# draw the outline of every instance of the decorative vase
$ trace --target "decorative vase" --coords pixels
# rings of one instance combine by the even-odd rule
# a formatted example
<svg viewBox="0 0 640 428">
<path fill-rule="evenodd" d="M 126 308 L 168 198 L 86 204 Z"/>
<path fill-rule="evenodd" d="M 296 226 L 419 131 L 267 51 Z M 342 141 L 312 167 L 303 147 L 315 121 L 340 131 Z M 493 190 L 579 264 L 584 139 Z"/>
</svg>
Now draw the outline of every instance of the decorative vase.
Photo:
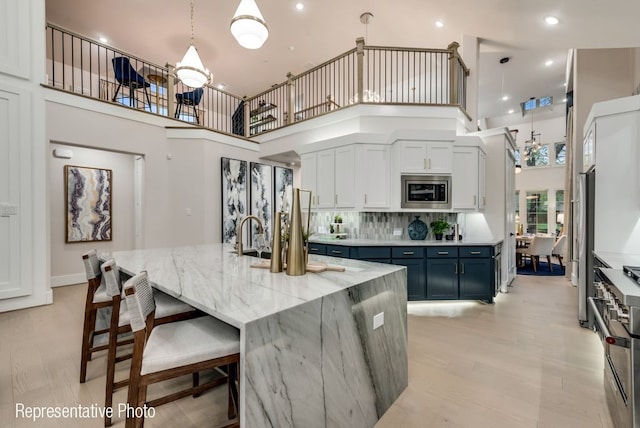
<svg viewBox="0 0 640 428">
<path fill-rule="evenodd" d="M 412 221 L 408 226 L 408 232 L 410 239 L 415 240 L 425 240 L 428 231 L 426 223 L 420 220 L 419 216 L 415 216 L 415 220 Z"/>
</svg>

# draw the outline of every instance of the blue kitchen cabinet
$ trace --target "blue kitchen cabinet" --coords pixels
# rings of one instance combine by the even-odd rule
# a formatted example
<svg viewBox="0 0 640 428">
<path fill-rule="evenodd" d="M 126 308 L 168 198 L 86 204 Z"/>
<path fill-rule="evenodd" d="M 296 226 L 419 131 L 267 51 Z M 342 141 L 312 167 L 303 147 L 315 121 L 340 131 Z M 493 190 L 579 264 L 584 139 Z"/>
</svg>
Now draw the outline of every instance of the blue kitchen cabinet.
<svg viewBox="0 0 640 428">
<path fill-rule="evenodd" d="M 351 248 L 346 246 L 334 245 L 327 245 L 326 251 L 326 255 L 329 256 L 345 258 L 351 258 L 350 254 Z"/>
<path fill-rule="evenodd" d="M 494 287 L 492 263 L 492 258 L 459 258 L 459 299 L 464 300 L 483 300 L 492 303 L 494 295 Z"/>
<path fill-rule="evenodd" d="M 407 269 L 407 296 L 409 301 L 416 300 L 425 300 L 426 284 L 426 273 L 424 259 L 392 259 L 392 264 L 396 265 L 405 266 Z"/>
<path fill-rule="evenodd" d="M 407 288 L 408 300 L 424 300 L 426 297 L 426 268 L 423 247 L 391 247 L 392 264 L 404 266 L 407 268 Z"/>
<path fill-rule="evenodd" d="M 458 299 L 458 259 L 457 258 L 427 258 L 426 263 L 427 276 L 426 277 L 426 299 L 431 300 L 447 300 Z"/>
<path fill-rule="evenodd" d="M 309 254 L 324 255 L 328 254 L 327 253 L 327 244 L 313 243 L 310 242 L 308 246 L 309 252 Z"/>
</svg>

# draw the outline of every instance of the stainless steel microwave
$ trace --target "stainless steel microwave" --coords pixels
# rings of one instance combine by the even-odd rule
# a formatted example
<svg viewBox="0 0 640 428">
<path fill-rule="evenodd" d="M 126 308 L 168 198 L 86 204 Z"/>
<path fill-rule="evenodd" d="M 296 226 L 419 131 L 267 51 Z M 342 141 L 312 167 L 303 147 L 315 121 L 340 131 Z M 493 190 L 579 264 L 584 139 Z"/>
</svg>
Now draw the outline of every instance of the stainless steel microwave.
<svg viewBox="0 0 640 428">
<path fill-rule="evenodd" d="M 419 175 L 401 175 L 402 192 L 401 208 L 424 209 L 450 209 L 452 205 L 451 202 L 451 176 Z"/>
</svg>

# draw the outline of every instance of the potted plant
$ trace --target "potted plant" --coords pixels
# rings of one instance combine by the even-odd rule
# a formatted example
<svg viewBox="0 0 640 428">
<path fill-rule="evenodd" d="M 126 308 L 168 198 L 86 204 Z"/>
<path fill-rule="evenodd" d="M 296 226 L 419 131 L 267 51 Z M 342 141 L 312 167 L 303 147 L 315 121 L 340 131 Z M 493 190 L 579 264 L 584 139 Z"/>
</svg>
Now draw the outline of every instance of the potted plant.
<svg viewBox="0 0 640 428">
<path fill-rule="evenodd" d="M 435 236 L 436 240 L 442 240 L 444 232 L 445 232 L 450 228 L 450 224 L 443 218 L 440 218 L 430 223 L 430 225 Z"/>
</svg>

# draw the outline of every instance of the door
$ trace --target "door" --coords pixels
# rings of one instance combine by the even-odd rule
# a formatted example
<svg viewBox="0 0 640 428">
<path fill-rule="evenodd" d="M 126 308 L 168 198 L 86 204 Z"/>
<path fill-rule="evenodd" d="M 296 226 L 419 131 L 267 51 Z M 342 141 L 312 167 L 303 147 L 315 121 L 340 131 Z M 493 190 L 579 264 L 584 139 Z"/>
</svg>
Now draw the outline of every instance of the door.
<svg viewBox="0 0 640 428">
<path fill-rule="evenodd" d="M 456 147 L 453 151 L 453 165 L 452 188 L 452 208 L 464 210 L 476 210 L 478 207 L 477 195 L 478 197 L 478 149 L 471 147 Z"/>
<path fill-rule="evenodd" d="M 311 206 L 315 208 L 317 203 L 317 165 L 316 156 L 315 152 L 310 154 L 301 155 L 301 184 L 303 189 L 311 190 L 312 194 Z M 300 198 L 301 206 L 304 207 L 308 207 L 309 203 L 308 199 L 309 193 L 305 192 L 301 192 Z"/>
<path fill-rule="evenodd" d="M 511 283 L 515 278 L 517 270 L 516 263 L 516 241 L 515 232 L 516 228 L 515 217 L 516 206 L 515 205 L 515 157 L 513 151 L 508 148 L 505 158 L 505 224 L 505 244 L 503 248 L 503 261 L 506 265 L 505 283 L 500 285 L 502 292 L 507 292 L 507 285 Z"/>
<path fill-rule="evenodd" d="M 593 327 L 593 315 L 587 303 L 587 298 L 594 295 L 594 288 L 593 257 L 592 253 L 594 246 L 595 181 L 595 168 L 586 174 L 579 174 L 578 179 L 578 195 L 579 215 L 577 223 L 578 231 L 577 232 L 579 250 L 578 255 L 578 300 L 579 321 L 581 326 L 589 328 Z"/>
<path fill-rule="evenodd" d="M 492 302 L 494 285 L 492 278 L 491 259 L 460 258 L 459 261 L 459 298 L 466 300 L 483 300 Z"/>
<path fill-rule="evenodd" d="M 424 258 L 414 259 L 393 259 L 391 264 L 398 265 L 407 267 L 407 295 L 408 300 L 424 300 L 426 294 L 425 292 L 426 286 L 425 267 Z"/>
<path fill-rule="evenodd" d="M 335 150 L 335 208 L 354 208 L 355 206 L 355 156 L 355 146 L 351 145 L 346 147 L 340 148 Z"/>
<path fill-rule="evenodd" d="M 399 147 L 400 156 L 399 154 L 400 162 L 400 173 L 423 173 L 427 172 L 427 143 L 423 142 L 401 142 Z"/>
<path fill-rule="evenodd" d="M 317 166 L 316 185 L 317 195 L 316 200 L 317 208 L 333 208 L 335 204 L 335 154 L 334 150 L 328 150 L 317 153 Z"/>
<path fill-rule="evenodd" d="M 450 258 L 448 259 L 427 259 L 427 289 L 426 294 L 428 300 L 445 300 L 458 299 L 458 258 Z"/>
<path fill-rule="evenodd" d="M 359 147 L 358 162 L 358 173 L 360 188 L 358 196 L 363 208 L 388 208 L 390 204 L 390 166 L 389 146 L 383 145 L 363 145 Z"/>
<path fill-rule="evenodd" d="M 452 143 L 442 142 L 444 143 L 429 143 L 427 146 L 427 159 L 426 172 L 433 174 L 452 174 L 453 164 Z"/>
</svg>

